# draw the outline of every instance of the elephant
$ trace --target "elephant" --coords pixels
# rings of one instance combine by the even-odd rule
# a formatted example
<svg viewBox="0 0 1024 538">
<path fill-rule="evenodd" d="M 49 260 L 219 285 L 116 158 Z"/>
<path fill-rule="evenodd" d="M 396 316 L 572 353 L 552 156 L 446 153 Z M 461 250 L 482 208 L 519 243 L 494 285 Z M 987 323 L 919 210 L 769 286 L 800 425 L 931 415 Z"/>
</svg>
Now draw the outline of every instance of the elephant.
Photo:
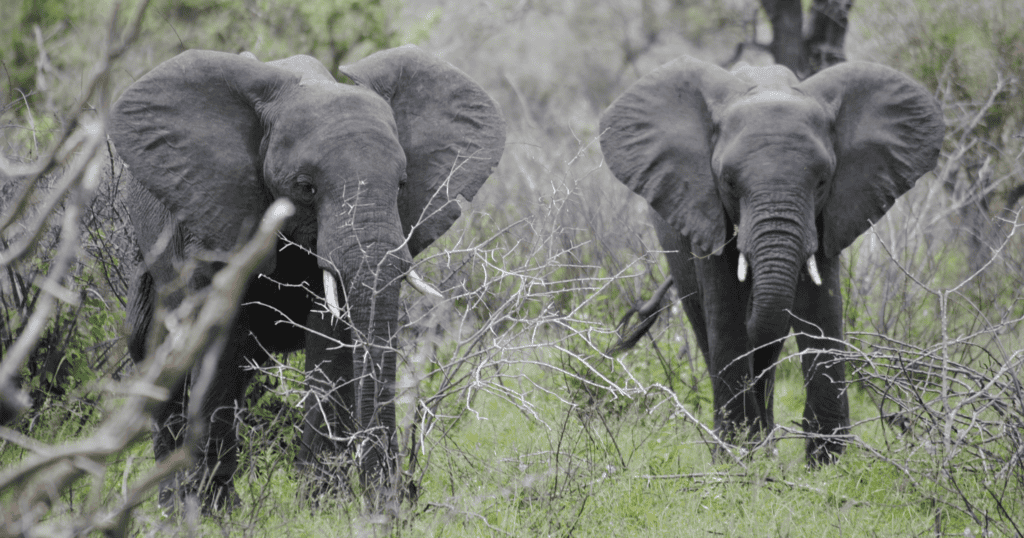
<svg viewBox="0 0 1024 538">
<path fill-rule="evenodd" d="M 198 407 L 198 433 L 185 420 L 189 389 L 181 383 L 155 418 L 154 451 L 158 461 L 194 437 L 195 468 L 160 485 L 160 503 L 166 506 L 184 497 L 198 495 L 205 509 L 230 508 L 238 502 L 232 478 L 238 464 L 235 413 L 255 372 L 248 364 L 266 364 L 272 354 L 305 350 L 307 394 L 297 466 L 316 473 L 328 457 L 357 454 L 360 478 L 369 491 L 387 492 L 397 472 L 395 386 L 400 284 L 404 277 L 418 285 L 410 263 L 460 217 L 457 195 L 470 201 L 498 164 L 504 149 L 506 124 L 494 100 L 462 71 L 412 45 L 378 52 L 340 70 L 356 84 L 339 83 L 317 59 L 302 55 L 263 64 L 252 55 L 190 49 L 164 62 L 130 85 L 111 109 L 110 138 L 131 173 L 127 205 L 143 260 L 133 277 L 127 311 L 130 356 L 137 362 L 146 357 L 155 308 L 173 309 L 208 286 L 227 253 L 249 236 L 272 200 L 286 197 L 297 207 L 280 234 L 276 253 L 250 282 L 215 367 L 213 387 Z"/>
<path fill-rule="evenodd" d="M 936 165 L 945 130 L 940 105 L 921 85 L 894 69 L 866 62 L 847 62 L 826 69 L 802 81 L 784 66 L 753 67 L 745 65 L 731 71 L 688 57 L 679 57 L 642 77 L 613 102 L 600 118 L 600 146 L 613 176 L 649 202 L 652 223 L 667 258 L 670 273 L 710 373 L 715 431 L 727 442 L 753 442 L 774 427 L 773 402 L 774 366 L 791 328 L 801 352 L 806 398 L 802 426 L 807 433 L 806 458 L 811 466 L 834 461 L 844 450 L 843 436 L 850 432 L 850 414 L 845 385 L 840 252 L 886 213 L 896 199 Z"/>
</svg>

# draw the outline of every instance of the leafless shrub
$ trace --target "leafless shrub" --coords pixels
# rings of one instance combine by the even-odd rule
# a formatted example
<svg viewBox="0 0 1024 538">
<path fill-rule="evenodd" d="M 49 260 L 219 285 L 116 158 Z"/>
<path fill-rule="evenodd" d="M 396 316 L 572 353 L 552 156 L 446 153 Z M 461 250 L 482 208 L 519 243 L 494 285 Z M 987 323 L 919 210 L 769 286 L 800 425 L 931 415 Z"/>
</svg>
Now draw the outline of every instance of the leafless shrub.
<svg viewBox="0 0 1024 538">
<path fill-rule="evenodd" d="M 852 369 L 856 387 L 871 400 L 879 414 L 860 423 L 882 420 L 885 446 L 863 447 L 899 471 L 923 496 L 934 503 L 937 533 L 941 531 L 943 515 L 950 511 L 963 513 L 981 528 L 1019 534 L 1022 528 L 1020 500 L 1024 491 L 1024 395 L 1020 374 L 1024 359 L 1018 335 L 1021 319 L 1019 274 L 1004 274 L 1000 260 L 1012 257 L 1008 249 L 1020 231 L 1020 224 L 1009 227 L 1003 246 L 997 248 L 990 263 L 957 283 L 946 285 L 941 274 L 925 278 L 917 259 L 903 267 L 899 254 L 881 248 L 878 257 L 892 256 L 888 265 L 899 267 L 903 274 L 883 284 L 890 301 L 911 306 L 925 303 L 911 314 L 920 319 L 890 323 L 888 332 L 854 332 L 849 335 L 847 362 Z M 989 278 L 1013 282 L 1012 288 L 1003 290 L 997 295 L 976 295 L 979 281 Z M 851 290 L 851 298 L 862 307 L 878 299 L 858 296 Z M 875 238 L 881 246 L 888 247 L 883 240 Z M 871 318 L 885 320 L 885 314 Z"/>
<path fill-rule="evenodd" d="M 981 209 L 996 190 L 1005 190 L 1008 181 L 1022 176 L 1021 138 L 991 139 L 990 127 L 981 121 L 1015 80 L 1002 75 L 981 102 L 960 101 L 952 80 L 940 88 L 947 113 L 947 138 L 939 168 L 896 205 L 889 217 L 850 251 L 847 310 L 849 355 L 855 386 L 866 394 L 878 409 L 878 417 L 887 433 L 884 447 L 871 447 L 879 459 L 894 466 L 934 504 L 937 533 L 943 528 L 943 514 L 955 512 L 965 515 L 981 528 L 1019 535 L 1024 527 L 1020 499 L 1024 498 L 1024 391 L 1021 384 L 1022 342 L 1018 334 L 1024 315 L 1020 210 L 1009 208 L 990 217 Z M 969 164 L 982 146 L 987 157 L 980 169 Z"/>
<path fill-rule="evenodd" d="M 132 510 L 145 499 L 158 481 L 186 465 L 192 457 L 186 450 L 177 452 L 137 480 L 129 481 L 127 467 L 120 496 L 104 489 L 109 464 L 149 432 L 152 413 L 173 386 L 209 348 L 217 346 L 225 321 L 231 319 L 245 280 L 275 245 L 277 231 L 290 211 L 290 204 L 274 204 L 259 234 L 218 274 L 210 295 L 184 304 L 174 314 L 185 335 L 162 346 L 140 369 L 140 375 L 120 384 L 100 383 L 91 390 L 102 389 L 114 405 L 105 421 L 88 437 L 50 446 L 15 430 L 0 426 L 4 444 L 18 446 L 32 454 L 0 474 L 0 497 L 4 502 L 0 518 L 0 536 L 80 535 L 99 530 L 116 537 L 128 533 Z M 73 291 L 80 252 L 84 250 L 100 263 L 119 268 L 131 241 L 109 245 L 102 234 L 81 238 L 80 229 L 98 231 L 95 220 L 120 219 L 103 208 L 117 212 L 116 194 L 102 189 L 117 189 L 117 181 L 104 182 L 104 161 L 113 162 L 106 149 L 105 124 L 110 101 L 109 78 L 112 66 L 136 37 L 146 4 L 141 3 L 120 40 L 121 29 L 112 21 L 105 47 L 77 107 L 69 113 L 68 128 L 56 138 L 51 150 L 33 164 L 13 164 L 4 159 L 0 164 L 3 176 L 19 182 L 19 192 L 6 201 L 0 227 L 5 239 L 0 265 L 8 274 L 10 287 L 3 290 L 5 296 L 15 297 L 14 311 L 27 318 L 19 332 L 5 334 L 13 338 L 0 363 L 0 397 L 5 419 L 12 420 L 31 404 L 16 380 L 63 303 L 77 309 L 85 295 L 96 290 Z M 39 250 L 53 214 L 60 217 L 55 254 L 45 272 L 32 283 L 17 271 L 16 264 Z M 72 487 L 84 477 L 93 480 L 83 507 Z M 123 296 L 123 289 L 109 279 L 110 299 Z M 108 206 L 93 206 L 99 191 Z M 94 114 L 86 109 L 86 103 L 98 106 Z M 123 283 L 123 275 L 104 274 Z"/>
</svg>

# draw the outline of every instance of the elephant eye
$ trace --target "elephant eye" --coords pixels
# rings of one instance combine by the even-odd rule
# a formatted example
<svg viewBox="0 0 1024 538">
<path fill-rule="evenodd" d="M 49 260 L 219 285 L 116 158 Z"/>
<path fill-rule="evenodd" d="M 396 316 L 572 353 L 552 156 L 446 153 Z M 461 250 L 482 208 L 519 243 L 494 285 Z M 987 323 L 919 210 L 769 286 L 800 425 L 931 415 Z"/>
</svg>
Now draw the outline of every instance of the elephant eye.
<svg viewBox="0 0 1024 538">
<path fill-rule="evenodd" d="M 818 179 L 817 184 L 817 188 L 819 192 L 823 192 L 828 189 L 828 186 L 831 178 L 831 174 L 829 170 L 825 167 L 821 167 L 822 169 L 816 171 L 816 175 Z"/>
<path fill-rule="evenodd" d="M 316 188 L 311 179 L 305 176 L 301 176 L 297 181 L 297 186 L 301 194 L 307 197 L 313 197 L 316 193 Z"/>
<path fill-rule="evenodd" d="M 408 180 L 407 172 L 403 171 L 402 175 L 399 182 L 399 187 L 401 188 L 405 186 Z"/>
</svg>

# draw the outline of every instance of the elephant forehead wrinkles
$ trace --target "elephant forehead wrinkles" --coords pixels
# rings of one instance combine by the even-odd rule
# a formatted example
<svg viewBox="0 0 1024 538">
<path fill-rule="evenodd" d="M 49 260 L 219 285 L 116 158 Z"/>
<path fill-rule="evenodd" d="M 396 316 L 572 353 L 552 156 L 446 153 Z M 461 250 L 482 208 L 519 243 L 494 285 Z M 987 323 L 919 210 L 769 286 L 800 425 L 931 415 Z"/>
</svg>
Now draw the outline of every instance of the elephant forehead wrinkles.
<svg viewBox="0 0 1024 538">
<path fill-rule="evenodd" d="M 725 110 L 723 117 L 723 130 L 737 132 L 741 130 L 762 130 L 766 132 L 792 132 L 811 130 L 823 135 L 827 132 L 828 116 L 823 108 L 815 101 L 793 94 L 784 94 L 774 91 L 762 92 L 763 97 L 752 96 L 739 100 Z"/>
<path fill-rule="evenodd" d="M 762 174 L 766 170 L 787 173 L 804 170 L 811 173 L 830 173 L 835 164 L 834 152 L 817 137 L 802 133 L 766 133 L 744 137 L 738 141 L 740 145 L 746 146 L 748 153 L 744 163 L 750 166 L 752 174 L 763 165 L 769 168 L 759 170 Z"/>
<path fill-rule="evenodd" d="M 807 131 L 791 130 L 781 126 L 774 131 L 758 130 L 747 130 L 716 147 L 713 159 L 713 168 L 719 177 L 726 175 L 742 178 L 743 190 L 752 188 L 758 184 L 779 184 L 808 182 L 822 174 L 830 174 L 835 162 L 834 154 L 820 138 Z"/>
<path fill-rule="evenodd" d="M 743 147 L 743 153 L 737 157 L 741 160 L 748 162 L 755 160 L 758 156 L 767 154 L 775 156 L 787 155 L 793 157 L 798 157 L 804 155 L 813 156 L 817 150 L 815 142 L 812 138 L 796 133 L 752 133 L 737 140 L 739 146 Z"/>
<path fill-rule="evenodd" d="M 384 177 L 393 178 L 396 182 L 405 168 L 405 155 L 395 134 L 377 124 L 360 121 L 353 121 L 309 135 L 310 143 L 297 144 L 295 150 L 284 157 L 282 164 L 284 168 L 282 172 L 299 169 L 328 174 L 341 173 L 354 182 L 357 178 L 378 180 Z"/>
<path fill-rule="evenodd" d="M 358 87 L 335 84 L 334 86 L 324 85 L 309 85 L 298 88 L 294 97 L 286 107 L 285 115 L 282 119 L 286 121 L 288 116 L 294 116 L 294 119 L 311 125 L 319 125 L 352 118 L 361 118 L 395 126 L 394 114 L 387 102 L 377 95 Z"/>
<path fill-rule="evenodd" d="M 357 88 L 348 87 L 339 84 L 337 89 L 305 87 L 280 106 L 269 121 L 272 146 L 280 148 L 298 147 L 307 152 L 329 151 L 363 141 L 371 141 L 378 144 L 398 145 L 398 131 L 390 106 L 378 96 Z"/>
<path fill-rule="evenodd" d="M 804 99 L 788 101 L 736 103 L 728 112 L 721 126 L 721 135 L 718 150 L 740 159 L 755 152 L 770 151 L 779 154 L 802 154 L 808 157 L 830 161 L 834 160 L 834 153 L 831 148 L 828 120 L 823 110 L 813 102 Z"/>
</svg>

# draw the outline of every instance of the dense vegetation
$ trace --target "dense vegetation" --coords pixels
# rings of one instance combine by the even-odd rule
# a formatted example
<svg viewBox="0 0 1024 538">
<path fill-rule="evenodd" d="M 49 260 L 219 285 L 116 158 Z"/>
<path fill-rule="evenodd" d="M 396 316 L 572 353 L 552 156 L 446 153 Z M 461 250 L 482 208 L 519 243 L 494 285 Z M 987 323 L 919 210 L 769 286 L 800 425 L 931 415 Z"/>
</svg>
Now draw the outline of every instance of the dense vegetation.
<svg viewBox="0 0 1024 538">
<path fill-rule="evenodd" d="M 1010 535 L 1024 533 L 1024 389 L 1021 384 L 1024 252 L 1017 216 L 1024 187 L 1024 5 L 1016 0 L 858 0 L 850 14 L 846 56 L 886 64 L 912 75 L 937 95 L 946 115 L 947 135 L 939 165 L 847 252 L 844 281 L 854 442 L 838 465 L 808 471 L 802 458 L 802 382 L 795 345 L 788 344 L 778 368 L 773 442 L 711 461 L 710 381 L 681 311 L 674 305 L 636 350 L 618 358 L 606 355 L 620 314 L 653 291 L 666 272 L 639 199 L 628 194 L 602 164 L 596 132 L 598 114 L 636 78 L 682 53 L 725 64 L 741 42 L 765 40 L 766 22 L 757 0 L 605 0 L 524 2 L 355 0 L 296 3 L 279 0 L 153 0 L 149 5 L 25 0 L 0 22 L 0 269 L 0 401 L 20 418 L 0 428 L 0 535 L 201 533 L 289 536 L 388 533 L 418 535 L 604 535 L 612 528 L 622 535 Z M 155 506 L 152 481 L 182 461 L 154 465 L 138 378 L 150 370 L 132 366 L 123 346 L 124 301 L 136 254 L 122 201 L 125 171 L 106 146 L 102 125 L 110 104 L 132 79 L 185 48 L 249 51 L 266 60 L 302 53 L 314 55 L 330 68 L 387 47 L 414 42 L 466 71 L 497 100 L 511 125 L 502 165 L 449 233 L 416 261 L 423 275 L 446 292 L 446 302 L 407 294 L 399 374 L 404 479 L 413 487 L 398 524 L 383 524 L 361 512 L 358 496 L 321 499 L 311 507 L 292 462 L 297 448 L 302 357 L 287 356 L 261 373 L 240 413 L 244 443 L 239 487 L 244 505 L 229 516 L 164 517 Z M 198 311 L 186 317 L 199 335 L 213 330 Z M 765 64 L 771 57 L 750 45 L 741 60 Z M 6 383 L 14 371 L 23 394 Z M 167 363 L 187 364 L 184 350 Z M 212 298 L 202 308 L 223 307 Z"/>
</svg>

